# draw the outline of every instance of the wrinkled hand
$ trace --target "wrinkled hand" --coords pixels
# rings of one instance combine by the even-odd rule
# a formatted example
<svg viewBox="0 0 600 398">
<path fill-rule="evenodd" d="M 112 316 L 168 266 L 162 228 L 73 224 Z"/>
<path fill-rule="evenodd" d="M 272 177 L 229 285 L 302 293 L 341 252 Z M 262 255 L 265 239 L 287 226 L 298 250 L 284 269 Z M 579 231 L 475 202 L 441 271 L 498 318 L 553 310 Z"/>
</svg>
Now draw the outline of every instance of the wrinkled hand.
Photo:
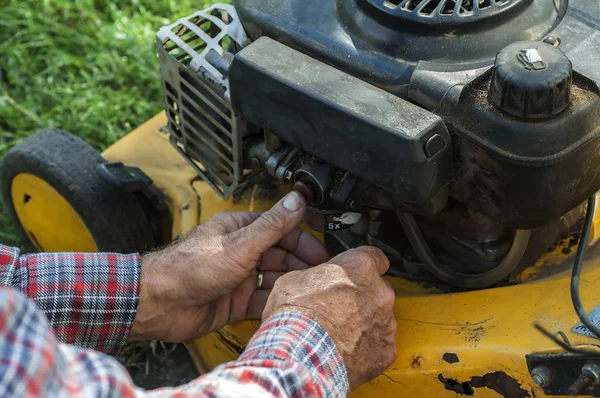
<svg viewBox="0 0 600 398">
<path fill-rule="evenodd" d="M 324 262 L 328 259 L 327 251 L 318 239 L 298 227 L 306 209 L 306 203 L 300 194 L 293 191 L 266 213 L 221 212 L 191 232 L 180 241 L 160 251 L 145 255 L 142 259 L 142 264 L 140 300 L 130 340 L 143 340 L 152 339 L 173 342 L 187 341 L 217 330 L 227 324 L 240 322 L 245 319 L 260 319 L 269 294 L 276 280 L 288 271 L 304 269 Z M 264 277 L 261 288 L 257 290 L 257 270 L 263 271 Z"/>
<path fill-rule="evenodd" d="M 370 247 L 362 247 L 342 253 L 325 264 L 308 270 L 291 272 L 283 276 L 276 282 L 263 314 L 263 320 L 279 312 L 294 312 L 301 313 L 311 318 L 324 327 L 340 351 L 346 367 L 351 390 L 381 374 L 396 359 L 396 347 L 395 343 L 396 323 L 392 310 L 395 298 L 395 293 L 391 286 L 379 276 L 387 271 L 389 263 L 385 255 L 378 249 Z"/>
</svg>

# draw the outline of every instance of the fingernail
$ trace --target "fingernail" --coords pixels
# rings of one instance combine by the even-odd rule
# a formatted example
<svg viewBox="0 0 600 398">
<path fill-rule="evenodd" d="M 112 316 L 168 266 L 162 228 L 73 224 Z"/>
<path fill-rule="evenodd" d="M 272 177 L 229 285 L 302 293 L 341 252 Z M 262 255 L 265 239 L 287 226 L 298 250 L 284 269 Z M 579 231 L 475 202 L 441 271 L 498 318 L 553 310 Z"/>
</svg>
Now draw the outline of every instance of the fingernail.
<svg viewBox="0 0 600 398">
<path fill-rule="evenodd" d="M 283 203 L 283 207 L 289 211 L 294 212 L 299 210 L 301 205 L 298 193 L 293 191 L 293 192 L 288 193 L 284 199 Z"/>
</svg>

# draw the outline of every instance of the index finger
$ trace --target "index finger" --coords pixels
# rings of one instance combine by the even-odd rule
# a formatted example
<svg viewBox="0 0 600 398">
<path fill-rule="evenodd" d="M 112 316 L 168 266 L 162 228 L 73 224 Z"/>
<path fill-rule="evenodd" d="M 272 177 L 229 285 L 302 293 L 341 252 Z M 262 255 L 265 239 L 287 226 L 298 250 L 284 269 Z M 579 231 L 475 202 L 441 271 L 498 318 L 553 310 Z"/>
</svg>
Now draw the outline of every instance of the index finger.
<svg viewBox="0 0 600 398">
<path fill-rule="evenodd" d="M 378 248 L 370 246 L 363 246 L 358 248 L 352 249 L 342 253 L 329 261 L 331 263 L 344 267 L 354 268 L 355 267 L 369 267 L 375 270 L 380 275 L 384 275 L 389 268 L 390 264 L 386 255 Z"/>
<path fill-rule="evenodd" d="M 292 253 L 300 259 L 310 265 L 316 266 L 326 262 L 330 258 L 327 250 L 321 241 L 309 232 L 304 230 L 299 227 L 296 227 L 282 238 L 278 245 L 280 247 Z"/>
</svg>

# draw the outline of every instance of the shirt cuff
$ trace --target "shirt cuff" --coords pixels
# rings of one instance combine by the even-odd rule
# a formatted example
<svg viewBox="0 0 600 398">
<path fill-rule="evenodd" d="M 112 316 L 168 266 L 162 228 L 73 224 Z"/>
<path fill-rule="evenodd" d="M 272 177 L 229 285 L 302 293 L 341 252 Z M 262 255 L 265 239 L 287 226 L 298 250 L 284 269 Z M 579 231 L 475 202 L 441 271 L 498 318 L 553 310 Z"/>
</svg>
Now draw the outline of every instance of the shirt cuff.
<svg viewBox="0 0 600 398">
<path fill-rule="evenodd" d="M 0 246 L 0 261 L 5 256 L 4 267 L 0 267 L 4 283 L 20 290 L 36 303 L 46 316 L 58 339 L 65 343 L 98 350 L 106 353 L 117 354 L 125 347 L 135 318 L 139 297 L 141 263 L 139 254 L 124 255 L 113 253 L 42 253 L 19 256 L 18 249 Z"/>
<path fill-rule="evenodd" d="M 324 328 L 320 324 L 308 317 L 299 313 L 285 312 L 274 315 L 267 319 L 249 343 L 245 351 L 240 358 L 239 361 L 258 360 L 292 361 L 302 365 L 309 372 L 316 384 L 321 386 L 325 396 L 338 396 L 345 397 L 349 391 L 347 372 L 341 356 L 335 344 Z M 289 385 L 286 389 L 290 396 L 294 395 L 294 385 Z"/>
</svg>

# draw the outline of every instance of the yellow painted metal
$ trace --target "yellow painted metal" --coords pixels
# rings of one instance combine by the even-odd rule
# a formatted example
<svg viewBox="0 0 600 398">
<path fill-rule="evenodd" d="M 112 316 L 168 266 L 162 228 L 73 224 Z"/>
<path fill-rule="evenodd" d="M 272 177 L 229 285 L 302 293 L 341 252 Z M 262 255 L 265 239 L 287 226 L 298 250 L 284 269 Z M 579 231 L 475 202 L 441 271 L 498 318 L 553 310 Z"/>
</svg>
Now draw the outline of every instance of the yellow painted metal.
<svg viewBox="0 0 600 398">
<path fill-rule="evenodd" d="M 129 166 L 139 167 L 153 180 L 154 184 L 163 192 L 171 213 L 173 238 L 183 235 L 198 225 L 199 205 L 199 198 L 191 187 L 192 182 L 198 177 L 195 172 L 170 144 L 165 126 L 167 121 L 165 113 L 161 112 L 157 115 L 104 151 L 101 155 L 107 160 L 113 162 L 120 161 Z"/>
<path fill-rule="evenodd" d="M 357 389 L 352 397 L 457 397 L 457 393 L 447 389 L 444 380 L 451 379 L 458 383 L 470 383 L 477 397 L 497 397 L 544 396 L 543 391 L 531 382 L 524 355 L 534 352 L 552 352 L 557 347 L 532 327 L 536 321 L 552 331 L 563 330 L 572 342 L 592 344 L 598 341 L 570 332 L 578 318 L 571 306 L 569 291 L 569 273 L 556 271 L 563 261 L 572 261 L 572 254 L 564 254 L 560 244 L 554 250 L 544 255 L 536 265 L 519 276 L 517 285 L 462 293 L 443 294 L 399 278 L 388 278 L 395 287 L 397 297 L 394 311 L 398 324 L 397 336 L 398 356 L 393 365 L 381 376 Z M 267 190 L 254 186 L 227 202 L 222 201 L 206 184 L 195 179 L 195 174 L 170 147 L 159 127 L 165 122 L 164 115 L 160 115 L 107 150 L 104 155 L 109 159 L 140 167 L 149 175 L 168 198 L 173 215 L 173 236 L 180 235 L 222 210 L 258 211 L 267 209 L 285 192 L 285 188 Z M 232 326 L 193 342 L 188 346 L 200 369 L 206 371 L 222 363 L 235 359 L 260 324 L 255 321 Z M 589 250 L 581 280 L 581 296 L 589 311 L 600 303 L 600 254 L 598 250 Z M 444 360 L 446 353 L 457 355 L 458 362 Z M 504 379 L 504 385 L 498 386 L 499 377 Z"/>
<path fill-rule="evenodd" d="M 36 248 L 41 251 L 52 252 L 75 251 L 94 252 L 98 250 L 96 243 L 81 217 L 62 195 L 49 184 L 37 176 L 27 173 L 19 173 L 13 180 L 11 184 L 11 197 L 15 211 L 23 228 Z"/>
</svg>

